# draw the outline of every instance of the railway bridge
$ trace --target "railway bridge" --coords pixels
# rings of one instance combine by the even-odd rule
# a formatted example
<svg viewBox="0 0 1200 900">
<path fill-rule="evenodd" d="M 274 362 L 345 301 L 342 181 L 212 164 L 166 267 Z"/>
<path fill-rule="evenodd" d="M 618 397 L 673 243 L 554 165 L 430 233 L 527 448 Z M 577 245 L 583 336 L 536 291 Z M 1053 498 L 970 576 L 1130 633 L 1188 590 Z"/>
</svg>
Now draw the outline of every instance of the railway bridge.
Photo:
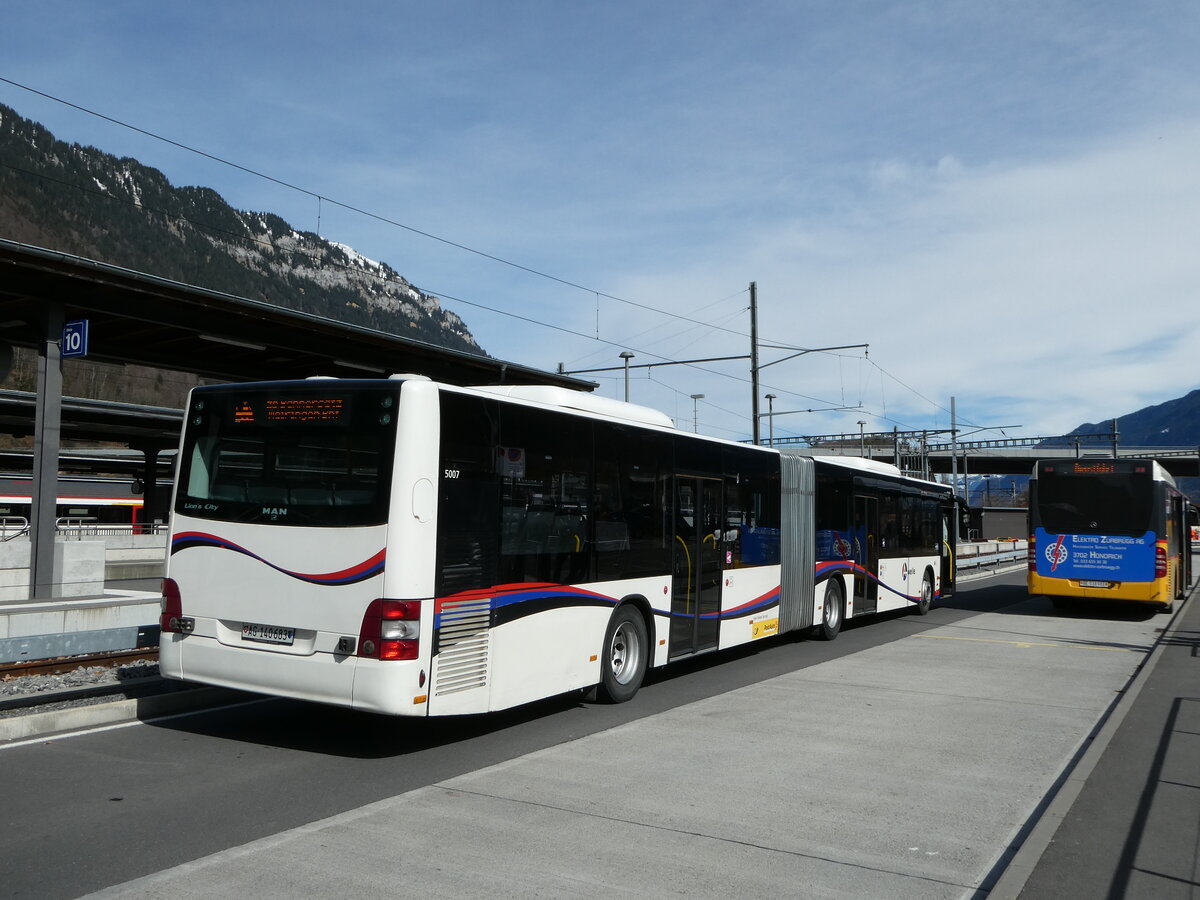
<svg viewBox="0 0 1200 900">
<path fill-rule="evenodd" d="M 1096 457 L 1147 458 L 1157 460 L 1175 477 L 1200 477 L 1200 447 L 1122 445 L 1115 430 L 1101 433 L 967 441 L 946 440 L 946 432 L 898 431 L 861 434 L 842 434 L 794 437 L 774 440 L 773 445 L 818 455 L 862 456 L 896 465 L 907 473 L 926 476 L 956 474 L 961 475 L 1029 475 L 1037 459 Z"/>
</svg>

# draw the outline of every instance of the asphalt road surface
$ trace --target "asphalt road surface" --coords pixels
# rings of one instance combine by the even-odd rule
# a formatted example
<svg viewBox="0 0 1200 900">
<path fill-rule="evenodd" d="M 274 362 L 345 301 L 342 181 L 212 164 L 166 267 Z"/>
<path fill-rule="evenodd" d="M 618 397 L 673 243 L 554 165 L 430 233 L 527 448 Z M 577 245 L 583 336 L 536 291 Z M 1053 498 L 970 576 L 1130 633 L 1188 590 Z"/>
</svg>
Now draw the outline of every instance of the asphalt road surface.
<svg viewBox="0 0 1200 900">
<path fill-rule="evenodd" d="M 895 613 L 848 624 L 836 641 L 824 642 L 785 637 L 678 665 L 652 675 L 634 701 L 616 706 L 589 703 L 576 693 L 494 715 L 451 719 L 392 719 L 300 702 L 269 699 L 162 720 L 94 730 L 0 748 L 0 795 L 6 825 L 0 840 L 0 897 L 76 897 L 460 776 L 725 693 L 942 627 L 967 625 L 973 617 L 1029 602 L 1022 571 L 960 586 L 958 595 L 925 617 Z M 1146 632 L 1147 615 L 1130 613 L 1116 626 Z"/>
</svg>

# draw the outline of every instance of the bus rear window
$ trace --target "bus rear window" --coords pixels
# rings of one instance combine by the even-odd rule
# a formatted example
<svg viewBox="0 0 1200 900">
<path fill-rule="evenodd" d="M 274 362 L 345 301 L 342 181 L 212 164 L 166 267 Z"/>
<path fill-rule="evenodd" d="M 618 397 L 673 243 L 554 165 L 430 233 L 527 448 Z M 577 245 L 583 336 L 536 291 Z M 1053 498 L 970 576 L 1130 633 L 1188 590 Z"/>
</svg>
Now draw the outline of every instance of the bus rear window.
<svg viewBox="0 0 1200 900">
<path fill-rule="evenodd" d="M 215 520 L 297 526 L 354 526 L 384 523 L 388 508 L 398 394 L 396 387 L 319 389 L 295 385 L 287 387 L 228 387 L 194 392 L 186 424 L 175 509 L 178 514 Z"/>
<path fill-rule="evenodd" d="M 1121 473 L 1096 475 L 1053 472 L 1042 472 L 1037 483 L 1037 501 L 1042 526 L 1049 532 L 1064 534 L 1118 534 L 1141 535 L 1153 527 L 1154 494 L 1150 474 Z"/>
</svg>

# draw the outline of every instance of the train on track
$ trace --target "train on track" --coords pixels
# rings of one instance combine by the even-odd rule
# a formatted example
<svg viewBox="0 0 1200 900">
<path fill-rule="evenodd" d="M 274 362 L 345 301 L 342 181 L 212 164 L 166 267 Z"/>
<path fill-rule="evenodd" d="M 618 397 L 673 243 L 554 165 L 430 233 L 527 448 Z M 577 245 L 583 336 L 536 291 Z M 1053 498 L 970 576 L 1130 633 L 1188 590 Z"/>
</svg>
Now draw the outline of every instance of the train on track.
<svg viewBox="0 0 1200 900">
<path fill-rule="evenodd" d="M 96 527 L 126 529 L 134 533 L 147 526 L 144 516 L 144 500 L 137 492 L 137 485 L 129 479 L 112 478 L 70 479 L 64 478 L 60 480 L 56 509 L 56 518 L 59 528 Z M 0 538 L 9 538 L 26 531 L 32 518 L 31 481 L 28 477 L 0 476 Z"/>
</svg>

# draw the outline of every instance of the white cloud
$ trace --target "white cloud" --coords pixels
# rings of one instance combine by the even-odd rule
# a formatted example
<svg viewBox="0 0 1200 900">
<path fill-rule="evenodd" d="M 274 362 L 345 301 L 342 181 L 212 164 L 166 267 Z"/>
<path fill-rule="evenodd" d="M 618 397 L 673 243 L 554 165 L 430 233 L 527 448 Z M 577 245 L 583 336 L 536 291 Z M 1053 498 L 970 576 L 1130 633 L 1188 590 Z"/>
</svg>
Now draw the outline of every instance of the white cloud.
<svg viewBox="0 0 1200 900">
<path fill-rule="evenodd" d="M 804 330 L 862 336 L 880 350 L 889 370 L 937 397 L 1005 394 L 1018 399 L 1023 421 L 1040 432 L 1061 429 L 1177 396 L 1196 386 L 1197 373 L 1191 362 L 1196 343 L 1177 338 L 1200 337 L 1197 289 L 1200 285 L 1200 175 L 1191 163 L 1200 153 L 1200 125 L 1182 124 L 1128 137 L 1071 157 L 974 173 L 957 166 L 954 180 L 930 183 L 927 191 L 895 208 L 882 201 L 873 214 L 886 228 L 832 230 L 818 252 L 789 252 L 812 241 L 810 231 L 798 242 L 794 224 L 776 234 L 772 279 L 815 286 L 821 302 L 803 309 Z M 801 318 L 771 314 L 781 331 L 800 330 Z"/>
<path fill-rule="evenodd" d="M 1190 161 L 1200 156 L 1200 125 L 1180 123 L 1101 142 L 1071 155 L 973 170 L 948 154 L 929 166 L 892 161 L 871 169 L 874 189 L 837 217 L 793 217 L 765 223 L 720 254 L 622 280 L 616 292 L 626 297 L 657 298 L 681 312 L 748 283 L 758 281 L 764 339 L 812 347 L 869 342 L 872 364 L 813 355 L 764 372 L 764 380 L 796 395 L 793 404 L 813 405 L 802 397 L 856 403 L 912 427 L 947 426 L 950 397 L 957 397 L 960 417 L 980 424 L 1021 425 L 1024 435 L 1056 433 L 1182 395 L 1198 385 L 1194 357 L 1200 334 L 1197 289 L 1200 284 L 1200 175 Z M 791 419 L 796 431 L 852 429 L 862 411 L 809 417 L 812 430 Z M 704 389 L 745 420 L 747 384 Z M 746 352 L 742 337 L 726 334 L 694 348 L 696 356 Z M 697 380 L 662 371 L 659 375 L 685 397 Z M 607 335 L 632 335 L 645 316 L 626 310 L 624 327 Z M 726 363 L 722 371 L 745 380 L 746 368 Z M 714 413 L 709 419 L 737 426 L 739 419 Z M 870 428 L 890 429 L 891 424 L 872 415 Z M 730 326 L 743 334 L 750 327 L 744 317 Z"/>
<path fill-rule="evenodd" d="M 780 406 L 862 405 L 862 410 L 794 415 L 775 424 L 797 431 L 944 426 L 951 395 L 969 421 L 1024 424 L 1024 434 L 1063 430 L 1181 395 L 1196 385 L 1200 178 L 1200 5 L 1163 0 L 1132 6 L 1014 0 L 1001 6 L 937 0 L 863 4 L 687 3 L 389 5 L 353 0 L 315 31 L 310 16 L 245 15 L 208 0 L 151 14 L 137 4 L 52 0 L 12 10 L 3 75 L 349 205 L 586 287 L 724 326 L 706 339 L 690 326 L 474 255 L 160 143 L 2 84 L 0 98 L 60 134 L 159 166 L 176 184 L 206 184 L 242 208 L 270 211 L 387 263 L 422 288 L 510 311 L 517 319 L 450 302 L 488 351 L 524 364 L 616 365 L 625 345 L 639 357 L 736 355 L 748 351 L 747 284 L 758 282 L 763 340 L 809 347 L 870 342 L 870 360 L 816 353 L 763 370 Z M 749 388 L 745 362 L 636 372 L 635 397 L 691 421 L 690 393 L 703 392 L 701 423 L 731 437 L 748 430 Z M 530 324 L 529 318 L 609 341 L 611 345 Z M 620 394 L 620 377 L 603 375 L 605 392 Z"/>
</svg>

